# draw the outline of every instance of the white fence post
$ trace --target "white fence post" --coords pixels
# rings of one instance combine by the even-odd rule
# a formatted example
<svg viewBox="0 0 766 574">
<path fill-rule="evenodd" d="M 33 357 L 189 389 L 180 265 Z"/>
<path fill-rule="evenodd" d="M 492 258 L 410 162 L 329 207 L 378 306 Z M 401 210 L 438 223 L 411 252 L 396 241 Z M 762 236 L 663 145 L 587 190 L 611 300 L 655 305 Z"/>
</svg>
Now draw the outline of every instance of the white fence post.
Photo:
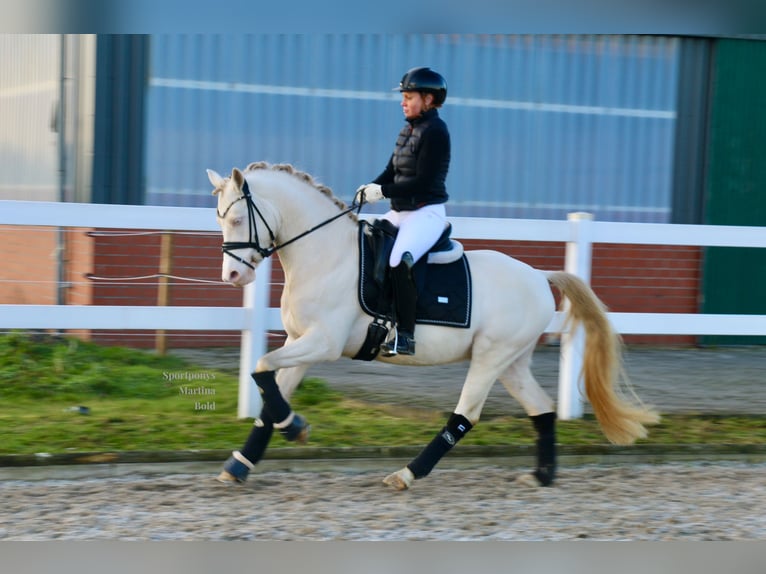
<svg viewBox="0 0 766 574">
<path fill-rule="evenodd" d="M 578 326 L 576 330 L 562 333 L 560 355 L 558 395 L 558 417 L 562 420 L 580 418 L 583 414 L 583 398 L 580 392 L 579 385 L 580 374 L 584 350 L 585 338 L 582 328 Z M 593 215 L 585 212 L 568 213 L 568 220 L 572 230 L 571 239 L 566 243 L 565 270 L 576 275 L 590 284 L 592 252 L 592 229 Z M 566 310 L 570 302 L 565 300 L 564 305 Z"/>
<path fill-rule="evenodd" d="M 241 344 L 239 378 L 238 418 L 256 418 L 260 416 L 262 405 L 262 399 L 251 376 L 258 359 L 267 352 L 268 322 L 271 276 L 271 258 L 266 258 L 259 264 L 256 274 L 256 280 L 244 288 L 243 302 L 244 312 L 248 314 L 247 324 L 249 328 L 242 331 Z"/>
</svg>

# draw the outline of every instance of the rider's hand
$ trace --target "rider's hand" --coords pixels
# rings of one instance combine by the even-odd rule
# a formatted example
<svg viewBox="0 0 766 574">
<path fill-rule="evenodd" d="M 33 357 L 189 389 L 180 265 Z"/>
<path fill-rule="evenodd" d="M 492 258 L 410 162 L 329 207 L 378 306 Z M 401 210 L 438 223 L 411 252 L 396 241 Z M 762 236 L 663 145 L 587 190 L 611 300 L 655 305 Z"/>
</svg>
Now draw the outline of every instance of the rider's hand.
<svg viewBox="0 0 766 574">
<path fill-rule="evenodd" d="M 373 203 L 383 199 L 382 189 L 379 184 L 369 183 L 361 186 L 357 189 L 354 201 L 356 204 L 369 203 Z"/>
</svg>

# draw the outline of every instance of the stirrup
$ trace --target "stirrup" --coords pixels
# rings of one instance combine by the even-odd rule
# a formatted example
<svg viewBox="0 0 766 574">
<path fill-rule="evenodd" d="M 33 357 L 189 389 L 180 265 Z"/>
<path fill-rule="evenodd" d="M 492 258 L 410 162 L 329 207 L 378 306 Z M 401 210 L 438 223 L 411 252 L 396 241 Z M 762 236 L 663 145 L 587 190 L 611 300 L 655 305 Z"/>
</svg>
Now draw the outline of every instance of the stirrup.
<svg viewBox="0 0 766 574">
<path fill-rule="evenodd" d="M 394 338 L 392 340 L 386 341 L 381 345 L 380 350 L 383 357 L 392 357 L 400 354 L 403 355 L 415 355 L 415 341 L 413 335 L 405 332 L 400 333 L 396 329 Z"/>
</svg>

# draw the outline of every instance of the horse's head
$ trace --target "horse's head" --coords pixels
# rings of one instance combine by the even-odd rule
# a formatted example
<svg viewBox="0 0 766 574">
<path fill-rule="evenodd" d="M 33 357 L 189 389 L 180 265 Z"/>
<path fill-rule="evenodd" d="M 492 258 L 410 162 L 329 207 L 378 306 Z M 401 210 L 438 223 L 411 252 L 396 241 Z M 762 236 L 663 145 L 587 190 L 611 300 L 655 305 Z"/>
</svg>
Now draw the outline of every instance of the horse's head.
<svg viewBox="0 0 766 574">
<path fill-rule="evenodd" d="M 271 253 L 269 249 L 274 239 L 273 233 L 253 200 L 243 172 L 234 168 L 230 177 L 225 178 L 212 170 L 207 170 L 209 180 L 214 187 L 213 194 L 217 196 L 217 219 L 223 234 L 223 251 L 222 280 L 238 286 L 247 285 L 255 279 L 255 266 Z"/>
</svg>

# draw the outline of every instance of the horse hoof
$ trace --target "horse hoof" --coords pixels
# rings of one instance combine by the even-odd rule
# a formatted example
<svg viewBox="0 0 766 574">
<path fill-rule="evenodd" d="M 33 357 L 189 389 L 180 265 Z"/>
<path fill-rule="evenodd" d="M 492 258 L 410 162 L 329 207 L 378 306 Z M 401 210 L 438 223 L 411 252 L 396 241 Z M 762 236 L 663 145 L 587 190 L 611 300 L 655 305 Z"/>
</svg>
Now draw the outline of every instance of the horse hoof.
<svg viewBox="0 0 766 574">
<path fill-rule="evenodd" d="M 531 473 L 526 473 L 517 477 L 514 482 L 518 486 L 530 488 L 538 488 L 543 486 L 536 476 Z"/>
<path fill-rule="evenodd" d="M 232 484 L 240 483 L 244 482 L 240 480 L 232 474 L 225 470 L 224 470 L 216 477 L 216 481 L 227 484 Z"/>
<path fill-rule="evenodd" d="M 239 451 L 234 451 L 224 464 L 222 471 L 217 477 L 217 481 L 225 483 L 244 483 L 253 465 L 243 457 Z"/>
<path fill-rule="evenodd" d="M 311 427 L 310 425 L 306 425 L 299 433 L 296 438 L 295 442 L 301 445 L 305 445 L 308 443 Z"/>
<path fill-rule="evenodd" d="M 408 489 L 414 480 L 414 474 L 406 467 L 398 471 L 387 476 L 383 481 L 383 483 L 399 491 Z"/>
<path fill-rule="evenodd" d="M 531 473 L 527 473 L 519 476 L 514 481 L 516 485 L 531 488 L 548 487 L 553 485 L 553 478 L 548 474 L 538 470 Z"/>
<path fill-rule="evenodd" d="M 539 468 L 532 473 L 534 477 L 538 480 L 541 486 L 546 487 L 551 486 L 554 480 L 555 470 L 549 467 L 550 468 Z"/>
<path fill-rule="evenodd" d="M 286 440 L 304 445 L 308 442 L 311 427 L 301 415 L 295 414 L 288 426 L 279 429 L 279 431 Z"/>
</svg>

